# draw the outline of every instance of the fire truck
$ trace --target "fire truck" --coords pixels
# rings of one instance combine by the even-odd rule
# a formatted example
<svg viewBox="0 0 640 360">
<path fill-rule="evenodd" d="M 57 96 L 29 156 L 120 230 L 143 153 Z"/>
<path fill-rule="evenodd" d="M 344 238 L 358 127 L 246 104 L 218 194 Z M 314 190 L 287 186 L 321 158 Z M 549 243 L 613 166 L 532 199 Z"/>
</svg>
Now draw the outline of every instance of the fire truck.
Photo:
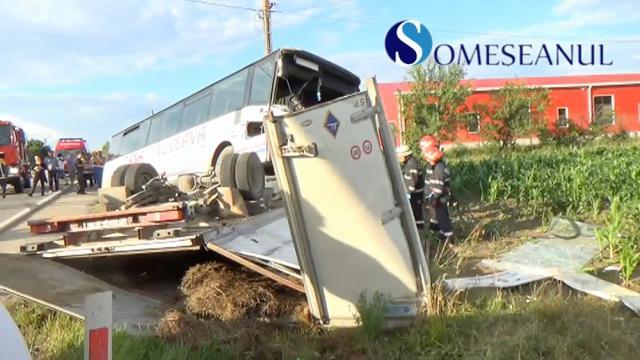
<svg viewBox="0 0 640 360">
<path fill-rule="evenodd" d="M 78 154 L 87 152 L 86 141 L 81 138 L 60 138 L 57 143 L 55 147 L 55 154 L 57 155 L 61 154 L 64 160 L 65 168 L 65 172 L 68 172 L 68 168 L 67 161 L 70 156 L 74 156 Z"/>
<path fill-rule="evenodd" d="M 26 137 L 23 129 L 14 125 L 10 122 L 0 120 L 0 153 L 4 153 L 4 157 L 9 170 L 7 176 L 7 183 L 13 187 L 16 193 L 22 193 L 24 188 L 30 188 L 29 165 L 26 148 Z"/>
</svg>

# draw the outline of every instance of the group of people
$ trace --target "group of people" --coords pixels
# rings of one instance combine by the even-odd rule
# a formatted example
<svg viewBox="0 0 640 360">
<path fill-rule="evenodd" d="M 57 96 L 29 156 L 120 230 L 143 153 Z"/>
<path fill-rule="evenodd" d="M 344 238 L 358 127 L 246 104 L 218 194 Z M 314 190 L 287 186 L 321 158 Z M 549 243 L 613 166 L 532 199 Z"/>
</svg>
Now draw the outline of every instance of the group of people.
<svg viewBox="0 0 640 360">
<path fill-rule="evenodd" d="M 33 184 L 29 196 L 33 196 L 39 183 L 42 196 L 44 196 L 45 192 L 45 187 L 48 182 L 50 192 L 59 191 L 60 183 L 60 179 L 65 179 L 66 185 L 73 185 L 75 178 L 77 185 L 77 194 L 85 194 L 87 186 L 91 187 L 95 186 L 99 188 L 102 180 L 102 172 L 105 160 L 101 151 L 96 151 L 90 154 L 70 152 L 65 160 L 62 154 L 58 154 L 57 157 L 51 152 L 43 158 L 42 156 L 36 154 L 32 168 Z M 67 171 L 65 173 L 65 162 Z M 68 178 L 65 176 L 68 172 Z"/>
<path fill-rule="evenodd" d="M 448 167 L 444 159 L 444 153 L 437 138 L 426 134 L 419 142 L 420 154 L 427 164 L 424 170 L 417 158 L 413 156 L 411 149 L 405 145 L 398 147 L 396 151 L 401 164 L 406 189 L 417 226 L 420 230 L 425 228 L 426 220 L 428 218 L 430 230 L 437 232 L 442 241 L 453 241 L 453 229 L 448 207 L 452 196 L 450 189 L 451 175 Z"/>
</svg>

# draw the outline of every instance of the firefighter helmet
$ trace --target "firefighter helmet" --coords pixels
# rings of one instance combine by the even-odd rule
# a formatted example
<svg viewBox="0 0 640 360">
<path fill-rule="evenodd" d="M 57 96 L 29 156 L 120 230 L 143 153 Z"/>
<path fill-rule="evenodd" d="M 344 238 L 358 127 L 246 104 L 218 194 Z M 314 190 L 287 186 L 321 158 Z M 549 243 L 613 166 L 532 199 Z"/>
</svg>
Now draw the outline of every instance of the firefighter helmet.
<svg viewBox="0 0 640 360">
<path fill-rule="evenodd" d="M 435 165 L 437 162 L 441 160 L 444 155 L 444 153 L 436 146 L 432 146 L 422 151 L 424 159 L 430 163 L 431 165 Z"/>
<path fill-rule="evenodd" d="M 437 139 L 433 136 L 429 135 L 426 135 L 421 138 L 419 145 L 422 152 L 426 151 L 429 148 L 433 146 L 439 146 L 439 143 Z"/>
</svg>

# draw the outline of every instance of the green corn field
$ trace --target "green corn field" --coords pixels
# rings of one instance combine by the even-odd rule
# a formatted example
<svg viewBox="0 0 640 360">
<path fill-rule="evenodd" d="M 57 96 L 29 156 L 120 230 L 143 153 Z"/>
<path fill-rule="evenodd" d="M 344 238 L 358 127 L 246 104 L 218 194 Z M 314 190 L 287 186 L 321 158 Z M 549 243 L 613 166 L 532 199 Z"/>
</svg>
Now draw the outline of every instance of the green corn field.
<svg viewBox="0 0 640 360">
<path fill-rule="evenodd" d="M 514 151 L 501 153 L 495 148 L 466 149 L 458 151 L 454 150 L 447 156 L 453 175 L 452 191 L 465 197 L 478 199 L 485 203 L 499 203 L 518 208 L 522 213 L 549 219 L 554 216 L 566 216 L 595 223 L 601 226 L 598 235 L 605 259 L 621 263 L 623 280 L 628 281 L 640 260 L 640 224 L 640 145 L 633 141 L 617 143 L 610 141 L 601 141 L 592 145 L 579 148 L 552 146 L 518 148 Z"/>
</svg>

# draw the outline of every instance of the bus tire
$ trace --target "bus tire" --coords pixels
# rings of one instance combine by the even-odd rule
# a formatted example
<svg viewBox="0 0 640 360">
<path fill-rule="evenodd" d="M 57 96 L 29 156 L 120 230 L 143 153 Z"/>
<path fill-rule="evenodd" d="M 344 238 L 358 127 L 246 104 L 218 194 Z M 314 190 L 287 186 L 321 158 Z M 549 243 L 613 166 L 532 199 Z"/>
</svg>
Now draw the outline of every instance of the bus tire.
<svg viewBox="0 0 640 360">
<path fill-rule="evenodd" d="M 220 187 L 227 187 L 236 188 L 237 186 L 235 178 L 235 171 L 236 165 L 239 155 L 236 153 L 230 152 L 232 153 L 227 153 L 221 154 L 219 164 L 220 164 L 219 169 L 217 176 L 220 182 Z"/>
<path fill-rule="evenodd" d="M 237 187 L 245 200 L 258 200 L 262 198 L 264 194 L 265 184 L 265 174 L 263 165 L 255 151 L 250 153 L 244 153 L 239 155 L 235 169 L 235 178 Z"/>
<path fill-rule="evenodd" d="M 232 146 L 228 145 L 223 148 L 215 158 L 214 161 L 214 171 L 217 176 L 219 176 L 221 169 L 221 167 L 222 159 L 229 154 L 232 154 L 234 151 Z"/>
<path fill-rule="evenodd" d="M 151 165 L 147 163 L 140 163 L 136 164 L 131 164 L 126 171 L 124 181 L 124 186 L 128 188 L 132 194 L 140 192 L 142 188 L 147 182 L 153 178 L 158 176 L 158 173 L 155 168 Z"/>
<path fill-rule="evenodd" d="M 113 173 L 111 177 L 110 186 L 111 187 L 119 187 L 124 186 L 125 182 L 125 176 L 129 166 L 129 164 L 125 164 L 127 165 L 122 165 L 117 168 Z M 71 179 L 72 182 L 75 179 Z"/>
</svg>

